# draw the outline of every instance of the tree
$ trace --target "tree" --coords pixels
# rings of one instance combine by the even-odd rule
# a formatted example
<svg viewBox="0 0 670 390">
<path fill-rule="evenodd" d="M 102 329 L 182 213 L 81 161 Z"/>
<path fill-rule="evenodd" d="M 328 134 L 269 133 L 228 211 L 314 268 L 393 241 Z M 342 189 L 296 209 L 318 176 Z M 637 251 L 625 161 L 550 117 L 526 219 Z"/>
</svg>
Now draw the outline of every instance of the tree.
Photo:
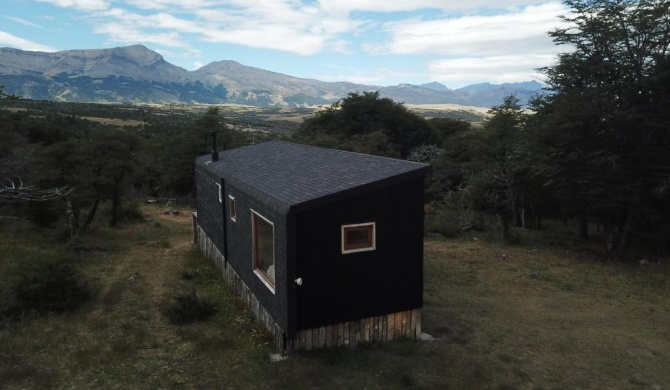
<svg viewBox="0 0 670 390">
<path fill-rule="evenodd" d="M 154 169 L 160 172 L 161 177 L 160 190 L 163 194 L 172 196 L 177 195 L 187 195 L 192 193 L 194 186 L 194 161 L 197 156 L 210 152 L 212 147 L 211 133 L 214 132 L 217 136 L 217 148 L 224 150 L 238 145 L 243 141 L 238 133 L 226 126 L 223 116 L 218 107 L 209 107 L 202 115 L 190 124 L 186 131 L 159 140 L 157 147 L 163 150 L 156 162 L 158 166 Z"/>
<path fill-rule="evenodd" d="M 603 224 L 606 237 L 606 252 L 609 258 L 619 258 L 636 223 L 641 223 L 649 213 L 643 211 L 666 181 L 670 170 L 670 157 L 667 151 L 670 144 L 670 116 L 667 107 L 670 102 L 670 17 L 670 0 L 570 0 L 564 2 L 571 10 L 570 15 L 561 17 L 570 27 L 553 30 L 550 35 L 558 45 L 569 45 L 574 50 L 559 55 L 557 65 L 542 69 L 546 75 L 551 93 L 537 99 L 533 104 L 543 122 L 541 140 L 549 158 L 547 172 L 562 204 L 573 215 L 591 219 Z"/>
<path fill-rule="evenodd" d="M 0 116 L 0 153 L 0 206 L 4 203 L 16 203 L 37 202 L 55 200 L 69 193 L 71 189 L 66 186 L 59 186 L 51 188 L 41 188 L 28 181 L 27 177 L 30 171 L 32 162 L 35 152 L 35 146 L 30 144 L 28 139 L 18 130 L 25 118 L 20 114 L 1 111 Z M 0 85 L 0 99 L 7 97 Z"/>
<path fill-rule="evenodd" d="M 471 123 L 459 119 L 445 118 L 432 118 L 427 121 L 433 127 L 435 144 L 424 144 L 412 149 L 407 159 L 432 164 L 432 171 L 427 179 L 426 188 L 426 202 L 436 201 L 441 203 L 449 193 L 457 190 L 465 178 L 465 167 L 470 161 L 470 153 L 468 153 L 469 142 L 468 137 L 473 129 Z"/>
<path fill-rule="evenodd" d="M 511 243 L 516 242 L 519 238 L 514 227 L 521 218 L 520 212 L 521 206 L 521 184 L 526 165 L 521 132 L 527 119 L 527 115 L 519 104 L 518 97 L 511 95 L 504 98 L 502 104 L 491 108 L 488 113 L 490 115 L 480 130 L 472 134 L 470 152 L 473 156 L 472 171 L 477 173 L 470 177 L 469 184 L 472 188 L 473 200 L 478 208 L 487 210 L 498 218 L 505 242 Z"/>
<path fill-rule="evenodd" d="M 381 98 L 378 92 L 368 92 L 358 93 L 354 92 L 312 117 L 305 119 L 294 136 L 297 140 L 309 143 L 372 154 L 406 158 L 412 149 L 423 144 L 432 144 L 435 140 L 434 130 L 426 120 L 408 110 L 404 105 L 395 102 L 389 98 Z"/>
<path fill-rule="evenodd" d="M 34 179 L 46 187 L 66 186 L 73 189 L 61 198 L 65 202 L 68 227 L 72 235 L 84 233 L 93 221 L 101 201 L 111 199 L 112 207 L 110 225 L 115 226 L 118 221 L 119 206 L 124 188 L 124 181 L 135 167 L 136 153 L 142 144 L 135 136 L 122 131 L 109 130 L 92 137 L 72 138 L 57 142 L 42 149 L 36 164 L 40 169 L 33 173 Z M 81 213 L 87 209 L 85 219 Z"/>
<path fill-rule="evenodd" d="M 222 150 L 230 148 L 233 140 L 233 132 L 227 128 L 224 122 L 224 118 L 219 107 L 209 107 L 201 117 L 196 120 L 193 127 L 193 131 L 197 133 L 197 137 L 204 140 L 205 145 L 209 143 L 209 135 L 214 131 L 217 135 L 217 141 Z"/>
</svg>

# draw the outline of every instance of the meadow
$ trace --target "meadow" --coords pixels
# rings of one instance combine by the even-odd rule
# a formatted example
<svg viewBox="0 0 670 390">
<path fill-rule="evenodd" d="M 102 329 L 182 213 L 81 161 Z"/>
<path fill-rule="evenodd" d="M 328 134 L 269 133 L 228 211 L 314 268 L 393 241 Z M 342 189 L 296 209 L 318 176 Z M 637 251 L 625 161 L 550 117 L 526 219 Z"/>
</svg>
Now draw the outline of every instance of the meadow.
<svg viewBox="0 0 670 390">
<path fill-rule="evenodd" d="M 628 264 L 603 262 L 584 246 L 565 241 L 562 245 L 503 245 L 491 234 L 474 232 L 458 238 L 426 237 L 423 331 L 434 338 L 429 341 L 404 340 L 364 345 L 356 349 L 337 348 L 296 353 L 281 361 L 271 361 L 272 349 L 267 335 L 252 322 L 250 314 L 223 283 L 220 275 L 191 244 L 191 215 L 188 207 L 141 206 L 141 215 L 115 229 L 96 224 L 89 233 L 64 242 L 58 229 L 36 229 L 24 220 L 5 220 L 0 227 L 0 300 L 11 301 L 10 292 L 27 270 L 52 262 L 66 262 L 79 272 L 91 294 L 75 311 L 60 313 L 23 312 L 18 319 L 4 319 L 0 326 L 0 389 L 52 388 L 57 389 L 168 389 L 596 389 L 666 389 L 670 381 L 670 316 L 668 266 L 650 262 Z M 215 315 L 206 320 L 184 325 L 171 324 L 162 311 L 182 291 L 192 291 L 215 306 Z M 566 231 L 554 231 L 558 235 L 572 236 Z"/>
</svg>

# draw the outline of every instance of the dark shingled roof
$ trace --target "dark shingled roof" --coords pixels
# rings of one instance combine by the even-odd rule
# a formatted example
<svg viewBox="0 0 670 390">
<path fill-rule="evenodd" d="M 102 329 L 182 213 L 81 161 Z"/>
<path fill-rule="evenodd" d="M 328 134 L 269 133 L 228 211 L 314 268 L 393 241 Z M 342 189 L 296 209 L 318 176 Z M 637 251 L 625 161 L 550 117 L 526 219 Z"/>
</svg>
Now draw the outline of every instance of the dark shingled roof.
<svg viewBox="0 0 670 390">
<path fill-rule="evenodd" d="M 211 155 L 198 157 L 195 164 L 202 165 L 219 177 L 256 197 L 281 209 L 287 210 L 291 207 L 311 204 L 320 199 L 349 195 L 353 192 L 364 191 L 410 179 L 426 175 L 430 169 L 429 165 L 409 161 L 316 147 L 274 140 L 262 143 L 219 152 L 219 161 L 211 161 Z"/>
</svg>

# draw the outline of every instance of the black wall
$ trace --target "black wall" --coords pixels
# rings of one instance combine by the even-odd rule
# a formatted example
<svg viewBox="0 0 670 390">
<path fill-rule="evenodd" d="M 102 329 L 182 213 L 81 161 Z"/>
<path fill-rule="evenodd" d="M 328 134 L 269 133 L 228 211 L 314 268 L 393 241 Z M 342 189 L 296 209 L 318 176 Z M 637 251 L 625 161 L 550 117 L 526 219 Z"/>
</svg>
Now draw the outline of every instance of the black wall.
<svg viewBox="0 0 670 390">
<path fill-rule="evenodd" d="M 288 326 L 287 311 L 286 256 L 286 217 L 284 212 L 271 206 L 270 202 L 252 197 L 228 181 L 225 186 L 224 202 L 228 208 L 228 195 L 234 197 L 236 202 L 236 221 L 232 221 L 227 213 L 225 217 L 228 255 L 227 260 L 240 277 L 250 289 L 279 326 L 286 331 Z M 274 295 L 254 272 L 252 253 L 252 209 L 270 221 L 274 224 L 275 280 L 275 290 Z"/>
<path fill-rule="evenodd" d="M 423 200 L 424 180 L 420 178 L 340 201 L 297 214 L 295 225 L 295 237 L 296 275 L 303 279 L 303 285 L 297 288 L 297 330 L 306 329 L 400 311 L 422 308 L 423 278 Z M 341 225 L 366 222 L 376 222 L 376 250 L 341 255 Z"/>
<path fill-rule="evenodd" d="M 198 221 L 200 225 L 219 250 L 225 257 L 224 248 L 224 233 L 222 221 L 224 213 L 224 204 L 220 203 L 217 183 L 222 184 L 222 180 L 213 175 L 202 167 L 196 165 L 195 173 L 196 185 L 196 206 L 198 217 Z"/>
</svg>

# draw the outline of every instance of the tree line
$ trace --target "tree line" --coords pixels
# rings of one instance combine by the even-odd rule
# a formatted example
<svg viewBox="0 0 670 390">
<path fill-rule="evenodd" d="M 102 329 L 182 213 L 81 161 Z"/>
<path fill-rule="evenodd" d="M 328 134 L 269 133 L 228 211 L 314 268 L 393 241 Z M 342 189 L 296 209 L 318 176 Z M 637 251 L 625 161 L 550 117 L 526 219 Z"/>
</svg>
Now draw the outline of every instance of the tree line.
<svg viewBox="0 0 670 390">
<path fill-rule="evenodd" d="M 480 124 L 444 117 L 426 119 L 377 92 L 355 92 L 304 120 L 290 138 L 297 142 L 430 163 L 433 168 L 426 191 L 429 228 L 447 235 L 496 226 L 506 243 L 519 242 L 522 229 L 543 229 L 549 220 L 577 221 L 581 238 L 590 236 L 589 226 L 601 227 L 607 258 L 623 258 L 631 238 L 668 228 L 670 180 L 670 114 L 666 108 L 670 97 L 670 35 L 669 0 L 567 0 L 570 13 L 562 17 L 567 27 L 548 33 L 565 52 L 559 54 L 555 65 L 541 69 L 548 87 L 523 108 L 513 94 L 489 110 L 487 119 Z M 42 112 L 29 104 L 20 110 L 0 110 L 0 215 L 27 215 L 37 224 L 48 225 L 64 217 L 70 235 L 85 233 L 103 204 L 110 225 L 115 226 L 128 212 L 128 197 L 192 197 L 194 157 L 210 152 L 210 132 L 217 132 L 221 150 L 264 140 L 268 135 L 237 132 L 226 126 L 220 107 L 211 107 L 196 117 L 173 116 L 161 121 L 142 110 L 146 124 L 138 131 L 102 126 L 75 115 L 58 113 L 48 103 Z M 6 95 L 0 87 L 0 104 L 16 97 Z M 105 107 L 87 107 L 88 112 L 105 112 Z"/>
<path fill-rule="evenodd" d="M 188 120 L 173 121 L 169 118 L 157 123 L 148 123 L 140 129 L 100 124 L 75 115 L 65 115 L 49 109 L 50 103 L 43 104 L 32 104 L 30 109 L 0 109 L 0 156 L 0 215 L 6 218 L 30 218 L 36 225 L 44 227 L 65 221 L 70 236 L 84 233 L 99 213 L 100 207 L 104 205 L 109 225 L 115 226 L 124 218 L 133 213 L 135 207 L 131 199 L 162 198 L 190 198 L 193 194 L 193 177 L 194 157 L 211 152 L 211 132 L 218 133 L 221 148 L 229 148 L 251 142 L 248 135 L 226 127 L 220 107 L 212 107 Z M 258 142 L 265 135 L 253 135 Z"/>
</svg>

